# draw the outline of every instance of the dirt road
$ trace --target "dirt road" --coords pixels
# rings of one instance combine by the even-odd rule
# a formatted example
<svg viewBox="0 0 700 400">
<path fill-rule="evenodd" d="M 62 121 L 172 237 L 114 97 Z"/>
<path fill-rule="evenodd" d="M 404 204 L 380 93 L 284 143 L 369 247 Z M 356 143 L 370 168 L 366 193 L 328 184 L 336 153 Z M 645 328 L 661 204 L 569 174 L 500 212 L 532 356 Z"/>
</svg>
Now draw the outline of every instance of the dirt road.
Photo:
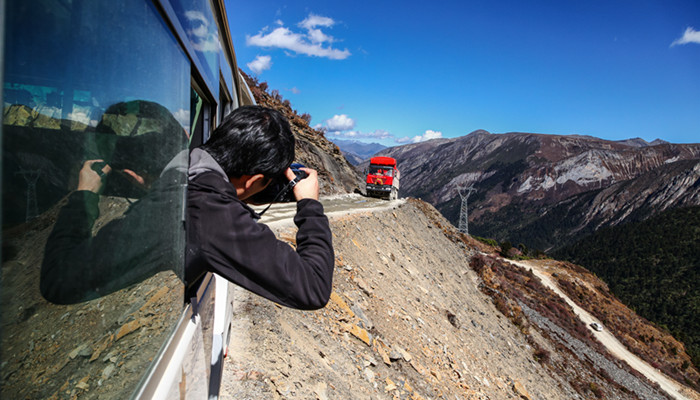
<svg viewBox="0 0 700 400">
<path fill-rule="evenodd" d="M 345 194 L 339 195 L 322 197 L 320 200 L 324 207 L 325 214 L 330 218 L 336 217 L 353 213 L 378 211 L 394 207 L 404 203 L 406 199 L 401 199 L 390 201 L 362 196 L 358 194 Z M 296 203 L 279 203 L 272 205 L 268 211 L 266 211 L 260 221 L 272 227 L 279 227 L 280 225 L 293 224 L 292 220 L 296 212 Z M 255 206 L 254 209 L 258 212 L 264 210 L 266 206 Z"/>
<path fill-rule="evenodd" d="M 604 329 L 600 332 L 593 330 L 590 324 L 596 322 L 603 326 L 602 322 L 580 307 L 567 296 L 555 283 L 550 274 L 534 263 L 520 261 L 508 260 L 510 262 L 527 269 L 532 269 L 533 273 L 546 285 L 566 301 L 574 310 L 579 317 L 594 334 L 595 337 L 607 348 L 610 353 L 629 364 L 633 368 L 643 374 L 650 380 L 659 384 L 663 390 L 676 399 L 691 400 L 696 400 L 700 398 L 697 394 L 680 385 L 675 381 L 669 378 L 658 370 L 654 368 L 632 353 L 608 331 Z"/>
</svg>

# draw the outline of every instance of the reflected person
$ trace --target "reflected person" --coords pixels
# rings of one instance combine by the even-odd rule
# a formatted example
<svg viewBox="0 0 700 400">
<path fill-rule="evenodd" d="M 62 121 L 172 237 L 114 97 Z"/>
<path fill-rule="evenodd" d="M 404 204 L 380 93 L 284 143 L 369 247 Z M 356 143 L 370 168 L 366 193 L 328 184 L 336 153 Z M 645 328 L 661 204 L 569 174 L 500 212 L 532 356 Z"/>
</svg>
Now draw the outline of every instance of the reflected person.
<svg viewBox="0 0 700 400">
<path fill-rule="evenodd" d="M 143 280 L 161 271 L 172 269 L 182 278 L 180 269 L 183 264 L 181 249 L 184 245 L 183 216 L 187 141 L 183 129 L 168 110 L 156 103 L 137 100 L 113 105 L 106 110 L 93 134 L 85 133 L 93 141 L 92 151 L 79 173 L 77 190 L 69 195 L 58 216 L 52 232 L 47 240 L 41 271 L 40 289 L 43 296 L 52 303 L 69 304 L 97 298 Z M 136 199 L 122 216 L 107 223 L 93 235 L 94 225 L 100 213 L 100 194 Z"/>
</svg>

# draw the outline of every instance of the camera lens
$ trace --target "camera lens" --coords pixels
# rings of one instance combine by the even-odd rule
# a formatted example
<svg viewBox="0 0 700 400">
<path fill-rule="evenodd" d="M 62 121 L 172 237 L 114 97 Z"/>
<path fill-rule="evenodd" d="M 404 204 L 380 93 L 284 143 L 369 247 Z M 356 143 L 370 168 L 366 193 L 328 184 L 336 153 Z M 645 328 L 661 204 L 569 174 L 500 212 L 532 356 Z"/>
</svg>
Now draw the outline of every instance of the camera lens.
<svg viewBox="0 0 700 400">
<path fill-rule="evenodd" d="M 300 169 L 304 167 L 304 165 L 297 163 L 293 163 L 290 167 L 296 176 L 293 184 L 285 175 L 273 179 L 273 181 L 262 191 L 256 194 L 249 199 L 250 202 L 254 204 L 281 203 L 292 202 L 296 201 L 293 191 L 293 186 L 300 180 L 305 178 L 309 175 Z"/>
</svg>

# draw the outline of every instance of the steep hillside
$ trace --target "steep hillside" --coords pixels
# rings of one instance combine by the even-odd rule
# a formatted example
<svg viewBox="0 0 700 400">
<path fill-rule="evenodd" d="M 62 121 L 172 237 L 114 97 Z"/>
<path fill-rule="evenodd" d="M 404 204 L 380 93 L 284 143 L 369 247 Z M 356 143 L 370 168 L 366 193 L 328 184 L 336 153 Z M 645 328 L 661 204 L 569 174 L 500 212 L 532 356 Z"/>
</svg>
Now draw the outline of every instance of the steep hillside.
<svg viewBox="0 0 700 400">
<path fill-rule="evenodd" d="M 460 201 L 457 188 L 472 185 L 478 190 L 469 198 L 470 233 L 525 244 L 530 247 L 546 250 L 571 242 L 601 227 L 615 225 L 625 221 L 641 219 L 668 208 L 699 204 L 700 144 L 671 144 L 655 141 L 655 146 L 637 141 L 613 142 L 585 136 L 567 136 L 521 133 L 493 134 L 480 130 L 463 137 L 452 139 L 439 139 L 387 149 L 379 153 L 397 158 L 401 166 L 402 178 L 402 195 L 421 198 L 433 204 L 453 223 L 457 223 Z"/>
<path fill-rule="evenodd" d="M 359 189 L 362 185 L 362 179 L 351 165 L 345 158 L 338 147 L 324 137 L 323 133 L 308 126 L 311 117 L 307 114 L 298 115 L 296 110 L 293 110 L 289 101 L 282 98 L 277 91 L 267 92 L 268 86 L 266 82 L 260 82 L 240 71 L 249 86 L 258 105 L 273 108 L 279 111 L 288 118 L 296 139 L 296 161 L 319 171 L 321 194 L 329 194 L 348 193 Z"/>
<path fill-rule="evenodd" d="M 585 266 L 606 281 L 613 292 L 641 315 L 666 327 L 677 337 L 685 342 L 696 366 L 700 365 L 700 256 L 697 250 L 700 243 L 700 206 L 670 210 L 642 222 L 601 230 L 597 233 L 559 251 L 556 255 Z M 635 335 L 636 340 L 649 341 L 645 336 Z"/>
<path fill-rule="evenodd" d="M 486 219 L 486 215 L 470 225 L 476 232 L 483 231 L 488 236 L 508 239 L 514 243 L 525 243 L 532 248 L 547 249 L 564 246 L 593 233 L 600 228 L 611 227 L 644 220 L 666 210 L 700 204 L 700 160 L 683 160 L 666 164 L 628 180 L 614 183 L 606 187 L 577 194 L 556 203 L 543 205 L 537 210 L 532 210 L 533 204 L 527 204 L 527 199 L 520 199 L 519 204 L 510 204 L 493 214 L 493 220 Z M 512 224 L 514 220 L 519 221 L 515 230 Z M 529 209 L 530 213 L 522 213 L 523 209 Z"/>
<path fill-rule="evenodd" d="M 225 361 L 224 398 L 410 399 L 447 398 L 472 399 L 663 399 L 668 398 L 645 379 L 609 355 L 571 308 L 529 271 L 511 264 L 492 253 L 493 249 L 459 233 L 432 207 L 421 201 L 410 200 L 386 211 L 339 216 L 331 218 L 336 256 L 334 291 L 329 304 L 323 311 L 303 312 L 282 308 L 240 289 L 237 293 L 234 327 L 229 358 Z M 279 237 L 293 245 L 294 230 L 290 225 L 275 224 Z M 699 395 L 686 388 L 686 398 L 697 399 Z M 646 323 L 645 329 L 657 330 Z M 666 365 L 666 358 L 656 361 Z"/>
</svg>

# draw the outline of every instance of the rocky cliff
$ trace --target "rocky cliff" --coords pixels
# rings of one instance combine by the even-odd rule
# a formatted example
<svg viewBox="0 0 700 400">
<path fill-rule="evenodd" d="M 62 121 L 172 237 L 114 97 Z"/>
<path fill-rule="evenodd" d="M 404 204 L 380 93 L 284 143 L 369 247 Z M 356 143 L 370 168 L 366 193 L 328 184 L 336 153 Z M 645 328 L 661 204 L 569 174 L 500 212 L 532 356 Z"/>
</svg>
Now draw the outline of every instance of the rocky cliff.
<svg viewBox="0 0 700 400">
<path fill-rule="evenodd" d="M 493 134 L 480 130 L 463 137 L 452 139 L 439 139 L 387 149 L 379 153 L 397 158 L 401 167 L 402 196 L 419 197 L 433 204 L 453 223 L 457 223 L 461 201 L 457 189 L 473 185 L 478 191 L 469 198 L 470 233 L 525 244 L 545 250 L 573 241 L 598 228 L 645 217 L 668 208 L 700 204 L 699 186 L 700 170 L 700 144 L 673 144 L 657 141 L 650 144 L 640 140 L 617 142 L 582 136 L 567 136 L 521 133 Z"/>
</svg>

